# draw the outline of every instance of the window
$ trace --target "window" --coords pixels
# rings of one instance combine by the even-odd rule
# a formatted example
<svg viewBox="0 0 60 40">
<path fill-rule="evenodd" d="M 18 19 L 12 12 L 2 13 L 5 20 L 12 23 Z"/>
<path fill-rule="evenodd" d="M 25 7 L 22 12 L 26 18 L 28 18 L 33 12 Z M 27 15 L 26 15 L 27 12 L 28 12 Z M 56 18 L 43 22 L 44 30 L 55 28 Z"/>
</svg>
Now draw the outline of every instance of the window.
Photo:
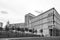
<svg viewBox="0 0 60 40">
<path fill-rule="evenodd" d="M 50 36 L 52 36 L 52 29 L 49 29 Z"/>
<path fill-rule="evenodd" d="M 49 17 L 53 15 L 53 13 L 49 13 L 48 15 Z"/>
<path fill-rule="evenodd" d="M 52 27 L 52 25 L 48 26 L 49 29 L 53 28 Z"/>
</svg>

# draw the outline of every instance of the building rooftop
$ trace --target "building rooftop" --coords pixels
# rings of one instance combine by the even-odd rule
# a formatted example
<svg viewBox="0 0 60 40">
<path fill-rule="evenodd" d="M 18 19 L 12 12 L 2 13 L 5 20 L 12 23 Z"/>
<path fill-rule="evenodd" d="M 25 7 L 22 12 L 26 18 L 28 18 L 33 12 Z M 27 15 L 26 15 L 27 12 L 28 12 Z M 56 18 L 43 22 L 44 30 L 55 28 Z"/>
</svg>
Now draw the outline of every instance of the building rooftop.
<svg viewBox="0 0 60 40">
<path fill-rule="evenodd" d="M 36 16 L 30 13 L 27 13 L 29 14 L 25 14 L 33 17 L 34 17 Z"/>
<path fill-rule="evenodd" d="M 52 10 L 55 10 L 57 12 L 55 8 L 52 8 L 36 16 L 32 19 L 30 20 L 34 20 L 33 19 L 38 17 Z"/>
</svg>

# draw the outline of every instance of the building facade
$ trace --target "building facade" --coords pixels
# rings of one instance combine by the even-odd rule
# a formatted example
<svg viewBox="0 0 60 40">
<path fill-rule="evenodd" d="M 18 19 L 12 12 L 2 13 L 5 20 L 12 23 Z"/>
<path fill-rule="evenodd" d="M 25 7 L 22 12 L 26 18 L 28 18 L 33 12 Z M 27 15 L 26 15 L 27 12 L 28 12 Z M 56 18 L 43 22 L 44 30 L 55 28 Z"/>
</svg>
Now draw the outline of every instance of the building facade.
<svg viewBox="0 0 60 40">
<path fill-rule="evenodd" d="M 29 22 L 29 21 L 35 17 L 36 16 L 30 13 L 29 13 L 25 15 L 25 24 L 28 28 Z"/>
<path fill-rule="evenodd" d="M 25 28 L 25 26 L 26 28 L 25 23 L 17 23 L 13 24 L 9 24 L 9 27 L 12 28 L 12 27 L 19 28 Z"/>
<path fill-rule="evenodd" d="M 57 12 L 55 8 L 52 8 L 44 12 L 37 16 L 34 15 L 30 13 L 25 15 L 25 23 L 21 23 L 9 24 L 10 27 L 23 28 L 25 28 L 37 30 L 37 34 L 36 32 L 37 35 L 50 36 L 59 36 L 60 34 L 60 16 L 58 12 Z M 34 32 L 34 34 L 35 34 L 35 33 Z"/>
<path fill-rule="evenodd" d="M 57 29 L 59 30 L 60 28 L 60 17 L 59 19 L 60 16 L 56 10 L 54 9 L 56 8 L 53 8 L 49 10 L 35 17 L 29 21 L 28 27 L 31 28 L 35 28 L 33 29 L 37 30 L 37 34 L 47 36 L 56 36 L 57 34 L 56 28 Z M 42 33 L 41 31 L 42 29 Z"/>
</svg>

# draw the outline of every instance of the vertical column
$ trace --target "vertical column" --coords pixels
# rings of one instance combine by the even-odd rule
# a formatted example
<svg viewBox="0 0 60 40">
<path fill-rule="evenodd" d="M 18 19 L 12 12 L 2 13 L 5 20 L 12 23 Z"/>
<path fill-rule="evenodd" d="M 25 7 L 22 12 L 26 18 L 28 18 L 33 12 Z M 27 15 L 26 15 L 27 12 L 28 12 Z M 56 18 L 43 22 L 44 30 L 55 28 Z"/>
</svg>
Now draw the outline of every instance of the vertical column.
<svg viewBox="0 0 60 40">
<path fill-rule="evenodd" d="M 54 27 L 52 31 L 52 36 L 56 36 L 56 29 Z"/>
<path fill-rule="evenodd" d="M 54 10 L 53 13 L 53 26 L 55 21 L 54 20 Z"/>
</svg>

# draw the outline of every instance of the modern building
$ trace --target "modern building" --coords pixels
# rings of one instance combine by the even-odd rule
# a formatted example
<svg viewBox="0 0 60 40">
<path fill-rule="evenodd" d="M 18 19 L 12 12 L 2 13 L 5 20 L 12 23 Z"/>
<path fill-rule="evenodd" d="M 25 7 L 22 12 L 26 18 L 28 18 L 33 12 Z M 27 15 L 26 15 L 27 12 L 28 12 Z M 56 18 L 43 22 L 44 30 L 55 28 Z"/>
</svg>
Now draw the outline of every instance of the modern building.
<svg viewBox="0 0 60 40">
<path fill-rule="evenodd" d="M 28 28 L 34 28 L 34 30 L 37 30 L 37 34 L 39 35 L 50 36 L 56 36 L 60 35 L 60 17 L 59 13 L 54 9 L 56 8 L 54 8 L 47 10 L 47 11 L 42 13 L 39 15 L 34 17 L 33 19 L 29 20 Z"/>
<path fill-rule="evenodd" d="M 12 27 L 19 28 L 25 28 L 25 23 L 16 23 L 12 24 L 9 24 L 9 27 L 12 28 Z"/>
<path fill-rule="evenodd" d="M 30 13 L 29 13 L 25 15 L 25 24 L 28 28 L 29 21 L 35 17 L 36 16 Z"/>
<path fill-rule="evenodd" d="M 25 15 L 25 23 L 21 23 L 9 24 L 10 27 L 23 28 L 25 28 L 37 30 L 37 34 L 36 32 L 37 35 L 50 36 L 59 36 L 60 34 L 60 16 L 58 12 L 57 12 L 55 8 L 52 8 L 42 13 L 37 16 L 33 15 L 34 14 L 29 13 Z M 34 32 L 34 34 L 35 34 L 35 33 Z"/>
<path fill-rule="evenodd" d="M 27 28 L 28 25 L 30 20 L 36 16 L 30 13 L 29 13 L 25 15 L 25 23 L 18 23 L 10 24 L 8 20 L 7 25 L 7 26 L 11 27 L 10 28 L 14 26 L 14 27 L 19 28 L 17 27 L 22 28 Z"/>
</svg>

